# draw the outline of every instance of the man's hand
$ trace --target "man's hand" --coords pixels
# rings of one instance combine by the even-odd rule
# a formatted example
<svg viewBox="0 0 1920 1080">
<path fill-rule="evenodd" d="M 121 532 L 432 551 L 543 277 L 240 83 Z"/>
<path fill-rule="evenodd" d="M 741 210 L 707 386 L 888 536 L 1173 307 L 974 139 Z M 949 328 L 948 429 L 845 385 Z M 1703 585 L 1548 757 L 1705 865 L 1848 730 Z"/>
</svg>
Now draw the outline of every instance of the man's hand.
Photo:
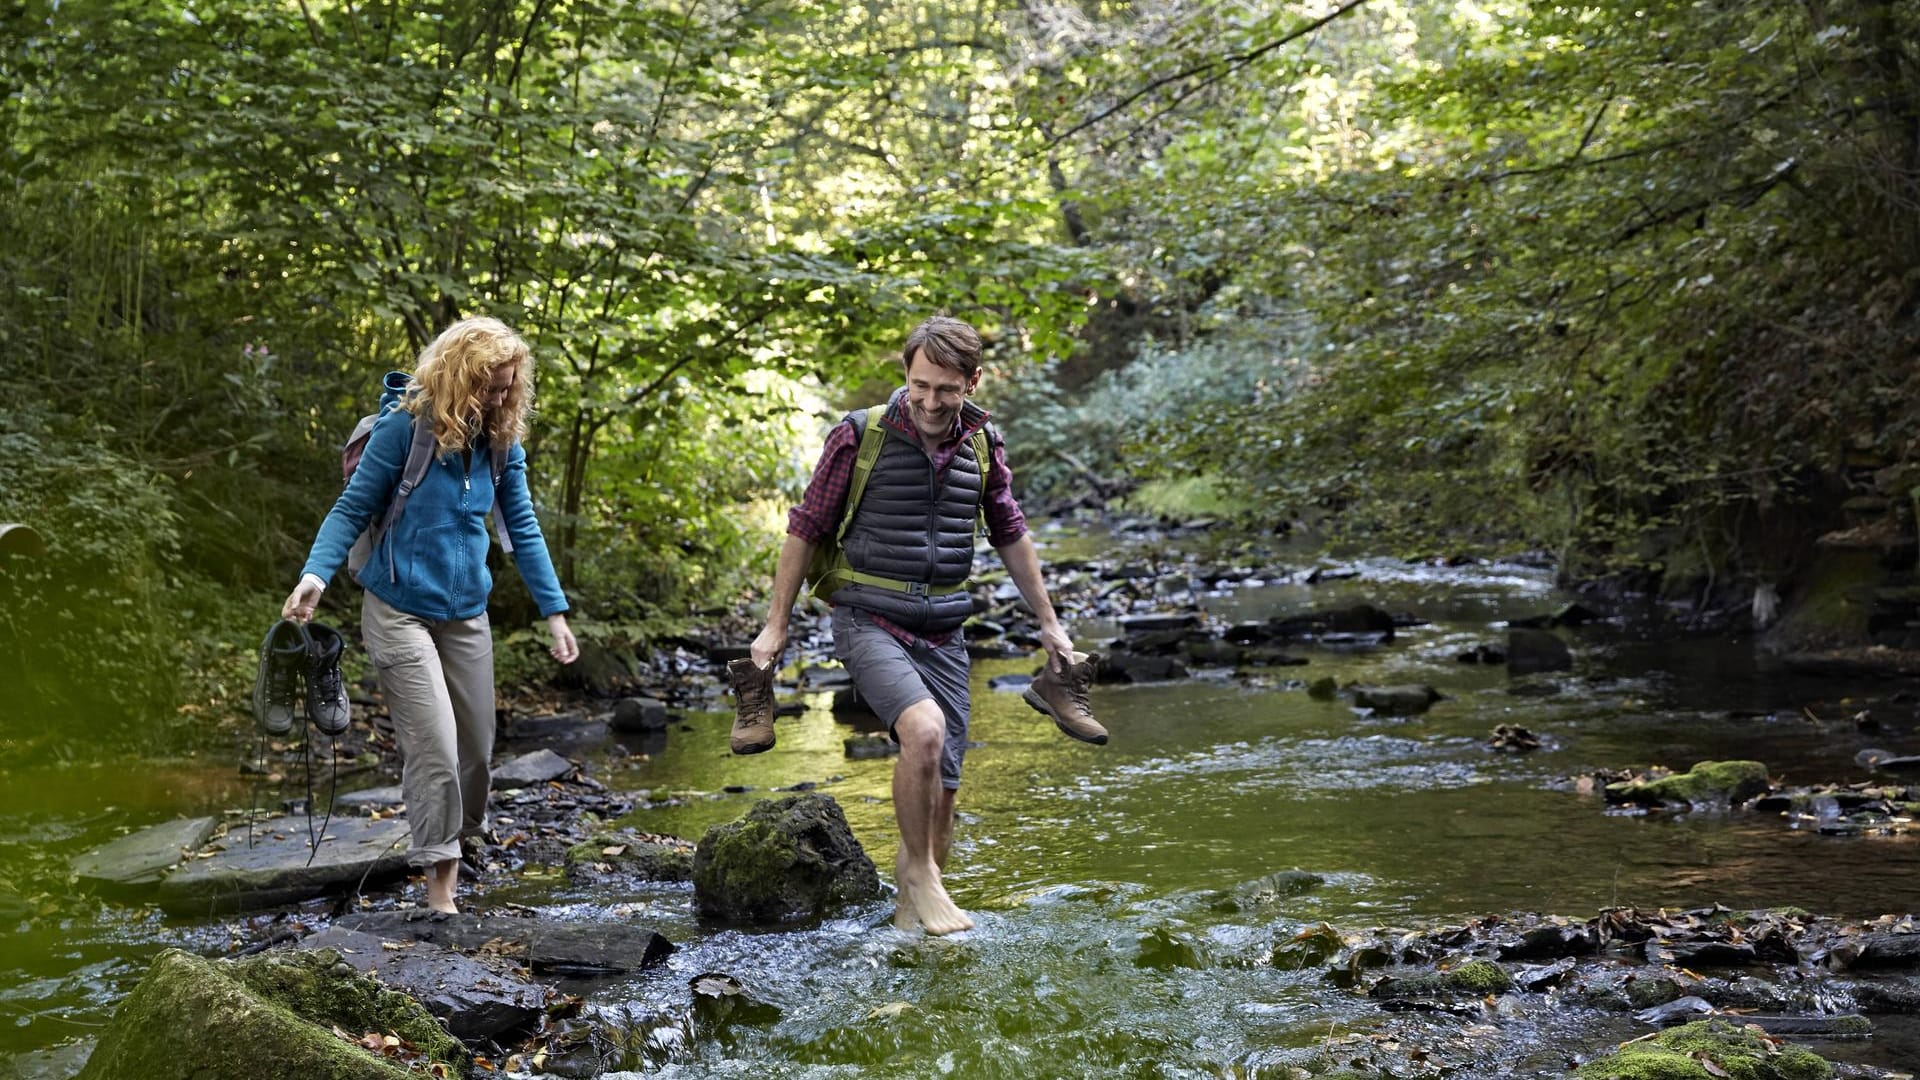
<svg viewBox="0 0 1920 1080">
<path fill-rule="evenodd" d="M 1063 676 L 1072 665 L 1073 649 L 1072 641 L 1059 622 L 1055 621 L 1041 625 L 1040 631 L 1040 642 L 1049 654 L 1048 665 L 1049 669 Z"/>
<path fill-rule="evenodd" d="M 579 648 L 576 640 L 569 627 L 564 613 L 557 613 L 548 617 L 549 630 L 554 643 L 550 648 L 551 655 L 561 664 L 570 664 L 579 657 Z"/>
<path fill-rule="evenodd" d="M 769 623 L 752 642 L 750 648 L 750 657 L 757 668 L 765 669 L 778 663 L 783 657 L 788 641 L 786 629 Z"/>
<path fill-rule="evenodd" d="M 311 620 L 324 590 L 324 585 L 311 575 L 304 575 L 284 603 L 281 617 L 298 623 L 304 623 Z"/>
</svg>

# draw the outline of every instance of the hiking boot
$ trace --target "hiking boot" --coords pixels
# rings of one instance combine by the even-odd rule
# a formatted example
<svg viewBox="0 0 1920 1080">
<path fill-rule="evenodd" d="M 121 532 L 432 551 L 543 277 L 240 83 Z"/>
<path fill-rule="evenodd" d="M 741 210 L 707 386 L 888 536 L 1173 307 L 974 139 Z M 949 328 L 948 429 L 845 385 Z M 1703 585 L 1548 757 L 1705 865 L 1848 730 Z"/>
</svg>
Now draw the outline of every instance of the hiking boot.
<svg viewBox="0 0 1920 1080">
<path fill-rule="evenodd" d="M 295 718 L 295 698 L 308 665 L 309 639 L 303 627 L 287 620 L 278 620 L 271 627 L 262 644 L 252 702 L 257 725 L 268 736 L 284 736 L 292 730 Z"/>
<path fill-rule="evenodd" d="M 727 666 L 729 680 L 736 698 L 736 718 L 732 728 L 730 743 L 732 753 L 742 755 L 762 752 L 775 745 L 773 702 L 774 666 L 759 669 L 749 657 L 730 661 Z"/>
<path fill-rule="evenodd" d="M 1089 694 L 1098 661 L 1097 656 L 1076 652 L 1064 675 L 1056 673 L 1050 663 L 1023 693 L 1023 700 L 1033 708 L 1051 717 L 1062 732 L 1075 739 L 1098 745 L 1106 744 L 1109 737 L 1107 730 L 1094 719 L 1090 709 Z"/>
<path fill-rule="evenodd" d="M 350 707 L 343 685 L 339 665 L 344 642 L 337 631 L 321 623 L 310 623 L 307 628 L 312 645 L 308 661 L 305 701 L 307 717 L 321 734 L 334 739 L 348 731 L 351 721 Z"/>
</svg>

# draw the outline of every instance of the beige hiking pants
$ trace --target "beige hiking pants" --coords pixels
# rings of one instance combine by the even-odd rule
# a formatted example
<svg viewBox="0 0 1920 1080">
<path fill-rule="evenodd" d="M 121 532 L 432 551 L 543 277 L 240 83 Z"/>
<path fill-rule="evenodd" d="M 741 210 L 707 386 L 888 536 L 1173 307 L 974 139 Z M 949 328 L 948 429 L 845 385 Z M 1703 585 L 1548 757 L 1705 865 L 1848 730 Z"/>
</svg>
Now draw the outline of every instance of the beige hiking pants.
<svg viewBox="0 0 1920 1080">
<path fill-rule="evenodd" d="M 401 612 L 369 592 L 363 594 L 362 633 L 368 653 L 376 668 L 403 759 L 402 788 L 411 835 L 408 864 L 422 866 L 460 857 L 459 837 L 483 830 L 490 784 L 490 760 L 495 734 L 493 646 L 486 614 L 467 620 L 434 621 Z"/>
</svg>

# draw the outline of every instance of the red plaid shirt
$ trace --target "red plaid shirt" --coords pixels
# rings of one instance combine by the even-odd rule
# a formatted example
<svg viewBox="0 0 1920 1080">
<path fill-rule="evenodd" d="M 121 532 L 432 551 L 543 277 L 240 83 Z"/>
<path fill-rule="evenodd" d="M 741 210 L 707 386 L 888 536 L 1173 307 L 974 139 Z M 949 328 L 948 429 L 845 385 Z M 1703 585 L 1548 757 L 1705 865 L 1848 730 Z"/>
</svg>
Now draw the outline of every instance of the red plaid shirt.
<svg viewBox="0 0 1920 1080">
<path fill-rule="evenodd" d="M 859 440 L 851 420 L 838 425 L 828 434 L 823 451 L 799 505 L 790 509 L 788 533 L 816 545 L 830 539 L 840 524 L 850 489 Z M 990 439 L 990 462 L 985 470 L 982 508 L 990 544 L 996 549 L 1019 540 L 1027 531 L 1024 515 L 1011 491 L 1011 474 L 1002 442 Z M 937 476 L 942 476 L 970 431 L 961 431 L 957 417 L 954 432 L 930 453 Z M 874 623 L 908 644 L 942 645 L 951 639 L 952 632 L 925 638 L 896 626 L 878 615 L 872 615 Z M 876 410 L 870 414 L 870 422 L 889 423 L 895 429 L 920 442 L 917 431 L 908 423 L 892 423 Z"/>
</svg>

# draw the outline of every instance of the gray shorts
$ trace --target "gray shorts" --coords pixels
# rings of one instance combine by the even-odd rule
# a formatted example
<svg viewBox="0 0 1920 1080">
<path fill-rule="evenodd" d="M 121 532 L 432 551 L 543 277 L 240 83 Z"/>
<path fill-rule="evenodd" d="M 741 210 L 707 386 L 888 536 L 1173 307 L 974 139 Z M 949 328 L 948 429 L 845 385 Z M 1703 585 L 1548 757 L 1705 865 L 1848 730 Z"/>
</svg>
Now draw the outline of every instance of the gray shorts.
<svg viewBox="0 0 1920 1080">
<path fill-rule="evenodd" d="M 900 716 L 912 705 L 932 698 L 945 715 L 946 729 L 940 764 L 941 783 L 948 790 L 958 789 L 968 739 L 970 662 L 962 635 L 956 632 L 946 644 L 937 647 L 911 646 L 875 624 L 866 612 L 843 605 L 833 607 L 831 618 L 835 655 L 849 671 L 859 698 L 887 724 L 890 736 Z"/>
</svg>

